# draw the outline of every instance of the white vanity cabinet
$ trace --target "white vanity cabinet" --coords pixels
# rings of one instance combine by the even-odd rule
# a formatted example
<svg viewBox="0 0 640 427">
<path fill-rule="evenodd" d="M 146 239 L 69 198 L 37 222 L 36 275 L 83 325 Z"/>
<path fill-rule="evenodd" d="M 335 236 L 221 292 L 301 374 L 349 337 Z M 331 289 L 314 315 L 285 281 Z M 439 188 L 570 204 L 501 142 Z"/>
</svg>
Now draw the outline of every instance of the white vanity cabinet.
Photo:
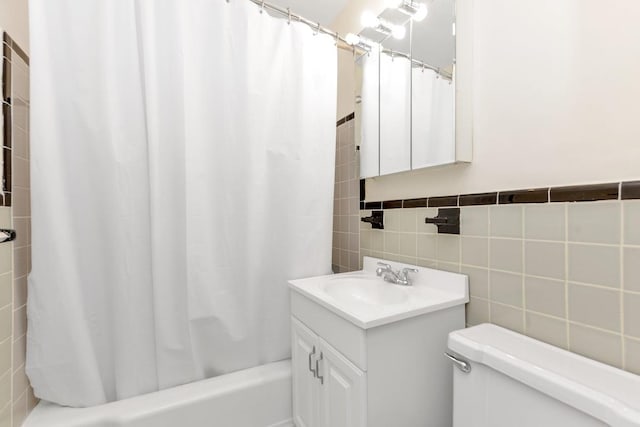
<svg viewBox="0 0 640 427">
<path fill-rule="evenodd" d="M 419 271 L 414 277 L 414 286 L 399 286 L 384 282 L 375 273 L 377 259 L 365 257 L 365 271 L 290 281 L 294 422 L 297 427 L 400 427 L 446 426 L 452 424 L 452 367 L 443 354 L 446 350 L 448 333 L 464 327 L 464 305 L 468 300 L 467 276 L 418 267 Z M 387 262 L 398 270 L 407 264 Z"/>
<path fill-rule="evenodd" d="M 315 334 L 292 316 L 292 350 L 294 423 L 299 427 L 366 427 L 366 375 L 331 346 Z"/>
</svg>

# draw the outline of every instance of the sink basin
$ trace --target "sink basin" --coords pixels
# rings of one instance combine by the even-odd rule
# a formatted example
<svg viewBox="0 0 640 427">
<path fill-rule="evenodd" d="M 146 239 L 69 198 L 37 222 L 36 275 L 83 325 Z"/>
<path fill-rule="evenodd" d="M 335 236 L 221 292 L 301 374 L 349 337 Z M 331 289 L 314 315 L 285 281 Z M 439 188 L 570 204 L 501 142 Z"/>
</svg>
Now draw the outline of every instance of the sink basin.
<svg viewBox="0 0 640 427">
<path fill-rule="evenodd" d="M 365 256 L 363 260 L 363 269 L 359 271 L 313 277 L 302 279 L 290 280 L 292 313 L 300 319 L 310 316 L 316 319 L 324 318 L 326 323 L 322 328 L 334 325 L 333 320 L 314 313 L 314 307 L 319 306 L 347 320 L 359 328 L 368 329 L 405 319 L 463 304 L 468 302 L 468 289 L 467 278 L 463 275 Z M 402 286 L 387 282 L 376 275 L 377 262 L 389 264 L 395 271 L 404 268 L 414 268 L 419 271 L 411 275 L 413 286 Z M 306 305 L 311 301 L 317 305 Z"/>
<path fill-rule="evenodd" d="M 325 292 L 332 297 L 338 300 L 348 300 L 359 303 L 371 305 L 394 305 L 403 303 L 407 301 L 408 297 L 407 293 L 401 288 L 396 285 L 382 281 L 382 279 L 375 277 L 337 277 L 329 280 L 323 287 Z"/>
</svg>

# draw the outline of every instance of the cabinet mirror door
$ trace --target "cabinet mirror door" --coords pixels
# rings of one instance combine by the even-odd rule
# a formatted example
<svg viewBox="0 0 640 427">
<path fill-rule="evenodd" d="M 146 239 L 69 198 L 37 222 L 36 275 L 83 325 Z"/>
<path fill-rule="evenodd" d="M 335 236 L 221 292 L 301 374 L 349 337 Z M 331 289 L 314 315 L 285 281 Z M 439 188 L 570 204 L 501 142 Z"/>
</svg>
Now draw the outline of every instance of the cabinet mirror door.
<svg viewBox="0 0 640 427">
<path fill-rule="evenodd" d="M 412 169 L 416 169 L 452 163 L 456 161 L 455 123 L 455 87 L 453 83 L 455 56 L 455 37 L 454 33 L 455 13 L 455 0 L 433 0 L 427 4 L 429 14 L 422 20 L 413 22 L 411 34 L 412 80 L 412 106 L 411 110 L 412 136 Z"/>
<path fill-rule="evenodd" d="M 359 111 L 357 124 L 360 128 L 360 132 L 355 134 L 360 138 L 357 144 L 360 148 L 360 178 L 366 178 L 380 176 L 379 102 L 380 56 L 380 46 L 374 45 L 370 52 L 363 54 L 356 63 L 356 71 L 359 75 L 355 80 L 361 83 L 359 94 L 361 102 L 355 106 Z"/>
<path fill-rule="evenodd" d="M 357 46 L 370 46 L 368 52 L 357 57 L 356 78 L 360 103 L 356 108 L 360 141 L 361 178 L 366 178 L 471 160 L 471 140 L 468 136 L 456 141 L 456 108 L 455 104 L 456 94 L 455 76 L 456 72 L 455 0 L 398 0 L 387 3 L 395 7 L 385 9 L 377 18 L 367 19 L 373 24 L 360 31 Z"/>
<path fill-rule="evenodd" d="M 454 87 L 450 80 L 443 78 L 432 70 L 414 66 L 412 72 L 412 169 L 416 169 L 452 163 L 455 161 Z"/>
<path fill-rule="evenodd" d="M 410 48 L 410 23 L 404 15 L 392 14 L 387 10 L 382 16 L 392 25 L 403 28 L 406 35 L 402 38 L 389 37 L 382 42 L 380 56 L 380 99 L 379 103 L 380 123 L 380 176 L 405 171 L 411 169 L 411 71 Z"/>
</svg>

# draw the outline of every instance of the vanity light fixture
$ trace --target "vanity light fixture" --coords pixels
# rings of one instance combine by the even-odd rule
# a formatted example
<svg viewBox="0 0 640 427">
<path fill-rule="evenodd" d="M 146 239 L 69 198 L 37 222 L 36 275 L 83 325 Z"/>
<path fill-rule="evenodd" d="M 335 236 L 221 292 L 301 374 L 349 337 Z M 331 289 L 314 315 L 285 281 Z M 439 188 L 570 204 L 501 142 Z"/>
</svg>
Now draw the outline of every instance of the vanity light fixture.
<svg viewBox="0 0 640 427">
<path fill-rule="evenodd" d="M 355 46 L 359 44 L 361 40 L 359 36 L 352 33 L 348 33 L 345 37 L 345 39 L 346 43 L 352 46 Z"/>
<path fill-rule="evenodd" d="M 426 4 L 424 3 L 418 3 L 412 2 L 412 5 L 415 5 L 415 11 L 412 17 L 413 20 L 417 22 L 423 21 L 427 16 L 428 14 L 428 9 Z"/>
<path fill-rule="evenodd" d="M 406 34 L 406 30 L 405 26 L 397 25 L 396 25 L 392 27 L 392 29 L 391 34 L 393 38 L 400 40 L 404 39 L 404 38 Z"/>
<path fill-rule="evenodd" d="M 379 20 L 373 12 L 367 10 L 362 13 L 361 18 L 361 25 L 368 28 L 375 28 L 379 26 L 380 25 L 380 21 Z"/>
<path fill-rule="evenodd" d="M 384 3 L 385 7 L 388 8 L 394 9 L 398 8 L 402 6 L 404 2 L 404 0 L 385 0 Z"/>
<path fill-rule="evenodd" d="M 348 45 L 356 47 L 361 49 L 367 52 L 370 52 L 372 48 L 372 42 L 357 35 L 352 33 L 348 33 L 345 37 L 345 40 Z"/>
<path fill-rule="evenodd" d="M 361 24 L 365 27 L 374 29 L 374 30 L 387 36 L 391 35 L 393 37 L 397 39 L 403 39 L 406 34 L 406 28 L 401 25 L 395 25 L 388 22 L 382 20 L 377 17 L 370 11 L 364 11 L 361 16 Z"/>
<path fill-rule="evenodd" d="M 428 14 L 428 9 L 426 4 L 422 2 L 411 0 L 385 0 L 385 5 L 387 8 L 396 9 L 411 17 L 414 21 L 419 22 L 425 19 Z"/>
</svg>

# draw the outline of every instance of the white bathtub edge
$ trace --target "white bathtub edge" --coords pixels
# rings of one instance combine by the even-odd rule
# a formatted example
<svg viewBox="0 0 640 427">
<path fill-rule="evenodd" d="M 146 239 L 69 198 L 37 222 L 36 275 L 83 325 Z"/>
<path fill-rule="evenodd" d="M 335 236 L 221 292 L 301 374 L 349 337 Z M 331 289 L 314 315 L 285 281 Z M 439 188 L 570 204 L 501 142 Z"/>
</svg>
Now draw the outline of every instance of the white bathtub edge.
<svg viewBox="0 0 640 427">
<path fill-rule="evenodd" d="M 180 423 L 181 427 L 199 427 L 200 422 L 194 421 L 189 425 L 189 419 L 202 419 L 216 414 L 202 413 L 212 407 L 214 411 L 227 411 L 247 405 L 254 408 L 264 407 L 264 414 L 253 410 L 251 415 L 259 419 L 263 415 L 265 419 L 264 427 L 284 427 L 292 425 L 291 397 L 291 360 L 284 360 L 160 391 L 90 408 L 68 408 L 45 402 L 39 403 L 26 420 L 22 427 L 130 427 L 163 426 L 157 422 L 171 426 L 171 420 L 175 417 L 185 421 Z M 250 398 L 253 393 L 257 402 L 253 406 Z M 247 416 L 246 411 L 239 411 L 241 416 Z"/>
</svg>

